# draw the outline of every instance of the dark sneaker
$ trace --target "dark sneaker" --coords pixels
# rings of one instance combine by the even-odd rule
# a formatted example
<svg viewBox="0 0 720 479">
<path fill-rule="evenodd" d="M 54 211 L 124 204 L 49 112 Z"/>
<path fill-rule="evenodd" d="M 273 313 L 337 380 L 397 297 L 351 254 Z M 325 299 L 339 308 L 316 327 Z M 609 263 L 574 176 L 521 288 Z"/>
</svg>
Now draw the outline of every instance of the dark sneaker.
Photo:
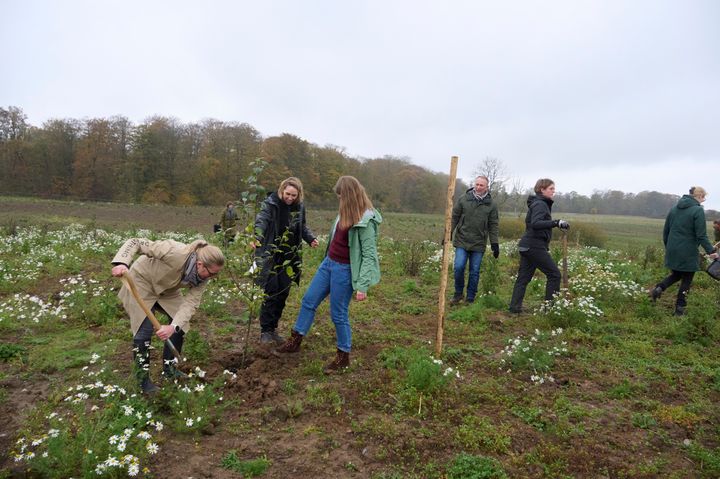
<svg viewBox="0 0 720 479">
<path fill-rule="evenodd" d="M 683 306 L 676 306 L 674 314 L 676 316 L 684 316 L 685 314 L 685 307 Z"/>
<path fill-rule="evenodd" d="M 260 339 L 260 343 L 263 344 L 271 344 L 275 342 L 275 340 L 273 336 L 274 332 L 261 332 Z M 284 341 L 282 338 L 280 340 Z"/>
<path fill-rule="evenodd" d="M 525 313 L 525 309 L 521 307 L 522 308 L 510 308 L 509 311 L 512 314 L 519 315 Z"/>
<path fill-rule="evenodd" d="M 279 345 L 284 343 L 285 342 L 285 338 L 284 338 L 279 334 L 275 331 L 271 331 L 273 332 L 270 332 L 271 337 L 274 342 Z"/>
<path fill-rule="evenodd" d="M 651 300 L 654 304 L 658 298 L 659 299 L 663 291 L 663 290 L 660 286 L 656 286 L 656 287 L 652 289 L 650 293 Z"/>
<path fill-rule="evenodd" d="M 450 302 L 453 305 L 459 304 L 463 299 L 463 296 L 461 295 L 454 295 Z"/>
</svg>

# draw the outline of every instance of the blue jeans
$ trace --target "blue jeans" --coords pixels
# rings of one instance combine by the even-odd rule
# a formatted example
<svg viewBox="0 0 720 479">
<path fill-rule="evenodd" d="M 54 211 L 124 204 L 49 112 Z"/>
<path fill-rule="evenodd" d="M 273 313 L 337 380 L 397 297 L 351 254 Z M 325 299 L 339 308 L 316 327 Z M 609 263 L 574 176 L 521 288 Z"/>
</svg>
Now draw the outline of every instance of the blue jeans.
<svg viewBox="0 0 720 479">
<path fill-rule="evenodd" d="M 455 250 L 454 273 L 455 297 L 462 297 L 465 284 L 465 272 L 466 264 L 469 260 L 469 270 L 467 292 L 467 300 L 471 301 L 474 300 L 477 293 L 479 279 L 480 269 L 484 253 L 480 251 L 466 251 L 464 248 L 458 247 Z"/>
<path fill-rule="evenodd" d="M 353 292 L 350 264 L 337 263 L 326 256 L 314 276 L 302 300 L 300 311 L 293 329 L 305 337 L 314 321 L 317 308 L 328 295 L 330 296 L 330 314 L 336 330 L 337 348 L 345 352 L 351 352 L 351 332 L 348 311 Z"/>
</svg>

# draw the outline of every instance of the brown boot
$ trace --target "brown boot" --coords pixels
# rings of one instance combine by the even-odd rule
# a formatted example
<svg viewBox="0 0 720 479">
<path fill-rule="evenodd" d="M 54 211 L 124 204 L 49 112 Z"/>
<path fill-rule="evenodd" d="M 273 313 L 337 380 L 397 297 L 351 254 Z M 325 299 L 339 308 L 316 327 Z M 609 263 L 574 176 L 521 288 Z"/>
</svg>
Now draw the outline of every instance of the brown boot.
<svg viewBox="0 0 720 479">
<path fill-rule="evenodd" d="M 304 336 L 292 329 L 290 338 L 287 339 L 284 344 L 283 344 L 274 351 L 277 353 L 295 353 L 299 352 L 301 343 Z"/>
<path fill-rule="evenodd" d="M 325 374 L 332 374 L 340 370 L 345 369 L 349 367 L 349 352 L 345 352 L 341 350 L 337 349 L 337 353 L 335 359 L 327 365 L 325 366 L 324 370 L 323 370 Z"/>
</svg>

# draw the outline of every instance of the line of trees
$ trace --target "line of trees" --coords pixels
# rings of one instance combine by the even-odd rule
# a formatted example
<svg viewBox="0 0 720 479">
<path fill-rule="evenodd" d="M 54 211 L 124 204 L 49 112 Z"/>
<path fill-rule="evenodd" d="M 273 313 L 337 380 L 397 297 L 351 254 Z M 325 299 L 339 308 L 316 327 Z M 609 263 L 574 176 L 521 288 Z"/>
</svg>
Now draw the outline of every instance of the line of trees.
<svg viewBox="0 0 720 479">
<path fill-rule="evenodd" d="M 314 207 L 333 207 L 337 204 L 332 188 L 339 175 L 354 175 L 365 185 L 374 202 L 382 209 L 399 212 L 440 213 L 444 211 L 448 176 L 413 164 L 406 158 L 387 156 L 380 158 L 353 158 L 343 148 L 332 145 L 320 146 L 288 133 L 265 138 L 250 124 L 209 119 L 199 123 L 184 124 L 173 118 L 154 116 L 136 125 L 123 116 L 88 119 L 51 119 L 39 127 L 28 124 L 26 116 L 20 108 L 12 106 L 0 108 L 0 166 L 3 176 L 0 186 L 0 194 L 103 201 L 187 205 L 220 205 L 239 196 L 248 187 L 243 183 L 250 173 L 250 163 L 260 157 L 269 163 L 259 180 L 266 189 L 273 190 L 286 176 L 300 177 L 306 188 L 306 201 Z M 675 195 L 647 191 L 636 194 L 610 190 L 594 192 L 590 197 L 573 192 L 556 195 L 555 212 L 567 212 L 664 217 L 679 198 Z M 528 190 L 508 175 L 504 164 L 496 158 L 485 158 L 474 173 L 489 176 L 493 195 L 503 211 L 525 213 Z M 464 191 L 468 186 L 459 180 L 455 191 Z M 708 219 L 720 218 L 719 212 L 709 210 Z"/>
<path fill-rule="evenodd" d="M 269 163 L 258 181 L 271 191 L 287 176 L 300 177 L 306 189 L 306 201 L 316 207 L 335 207 L 337 200 L 332 188 L 340 175 L 355 175 L 368 189 L 373 201 L 381 208 L 393 211 L 426 213 L 443 211 L 449 177 L 412 164 L 405 158 L 386 157 L 370 159 L 350 157 L 342 148 L 331 145 L 321 147 L 291 134 L 263 138 L 250 124 L 213 120 L 184 124 L 173 118 L 154 116 L 137 125 L 122 116 L 90 119 L 51 119 L 38 128 L 27 123 L 27 117 L 19 107 L 0 108 L 0 166 L 4 177 L 0 185 L 0 194 L 105 201 L 186 205 L 220 205 L 229 200 L 238 198 L 247 186 L 244 181 L 250 174 L 250 163 L 260 157 Z"/>
</svg>

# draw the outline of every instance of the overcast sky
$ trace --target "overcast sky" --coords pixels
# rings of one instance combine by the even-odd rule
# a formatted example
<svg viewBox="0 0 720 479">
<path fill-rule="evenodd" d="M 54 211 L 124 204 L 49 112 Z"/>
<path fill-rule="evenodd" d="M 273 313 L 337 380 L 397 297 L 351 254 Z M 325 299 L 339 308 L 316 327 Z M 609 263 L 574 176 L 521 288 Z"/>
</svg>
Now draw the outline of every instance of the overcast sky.
<svg viewBox="0 0 720 479">
<path fill-rule="evenodd" d="M 1 0 L 0 5 L 0 41 L 3 46 L 0 80 L 0 107 L 19 106 L 37 127 L 50 118 L 87 118 L 123 115 L 137 123 L 156 113 L 192 123 L 208 118 L 249 123 L 266 136 L 290 132 L 318 145 L 335 144 L 357 157 L 400 156 L 434 171 L 448 172 L 451 155 L 460 156 L 458 176 L 468 181 L 485 157 L 497 158 L 528 188 L 540 177 L 551 177 L 561 192 L 615 189 L 633 193 L 650 190 L 683 195 L 691 185 L 702 185 L 710 192 L 705 208 L 720 209 L 720 0 L 418 1 L 263 0 L 259 1 L 77 1 Z"/>
</svg>

